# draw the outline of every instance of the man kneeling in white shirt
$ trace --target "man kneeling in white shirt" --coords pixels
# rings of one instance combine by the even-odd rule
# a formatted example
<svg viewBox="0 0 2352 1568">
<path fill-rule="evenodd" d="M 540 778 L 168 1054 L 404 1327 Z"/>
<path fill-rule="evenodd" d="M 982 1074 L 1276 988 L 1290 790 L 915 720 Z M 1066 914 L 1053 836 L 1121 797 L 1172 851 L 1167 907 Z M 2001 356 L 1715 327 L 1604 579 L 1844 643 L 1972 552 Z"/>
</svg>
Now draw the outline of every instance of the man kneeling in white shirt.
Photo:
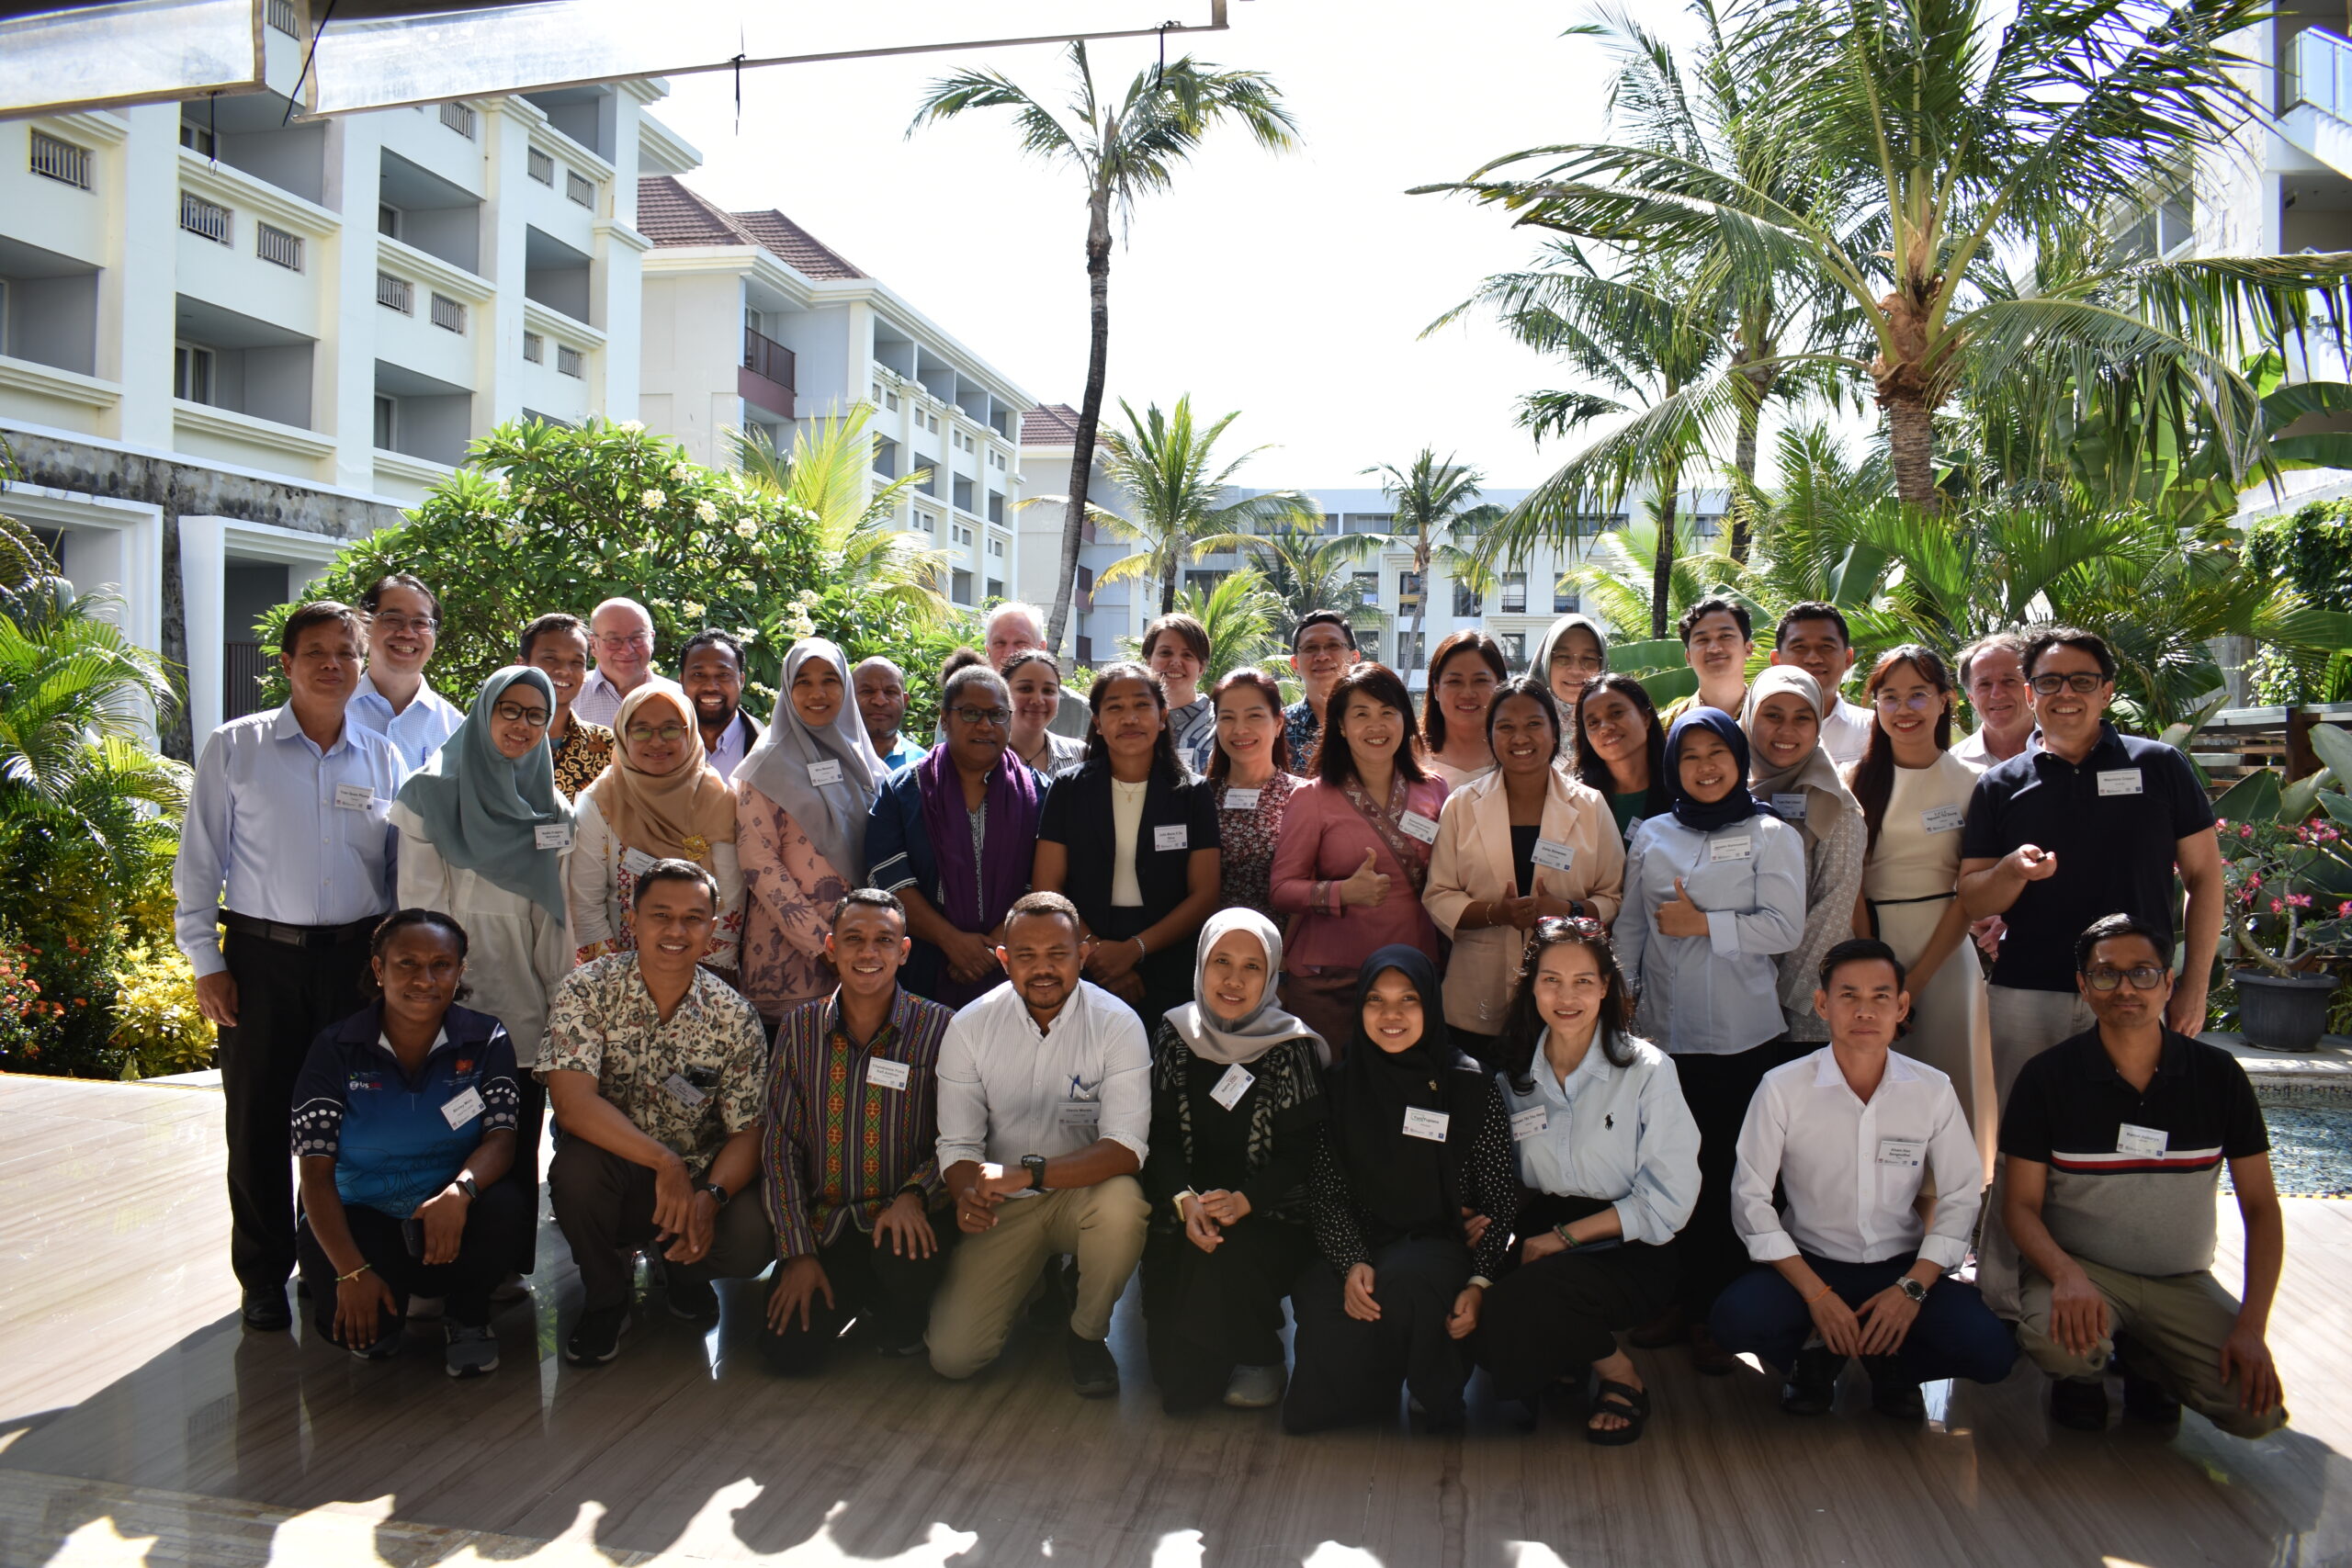
<svg viewBox="0 0 2352 1568">
<path fill-rule="evenodd" d="M 1720 1294 L 1710 1323 L 1716 1341 L 1732 1353 L 1750 1352 L 1786 1373 L 1781 1408 L 1792 1415 L 1823 1415 L 1835 1404 L 1836 1382 L 1849 1356 L 1859 1356 L 1871 1378 L 1874 1408 L 1899 1420 L 1923 1419 L 1922 1382 L 1958 1378 L 1990 1383 L 2005 1378 L 2018 1353 L 2010 1332 L 1988 1309 L 1973 1285 L 1944 1277 L 1963 1260 L 1979 1207 L 1982 1164 L 1947 1075 L 1890 1049 L 1910 1004 L 1904 966 L 1883 942 L 1850 939 L 1824 956 L 1814 1008 L 1832 1032 L 1829 1045 L 1764 1076 L 1739 1135 L 1733 1194 L 1734 1223 L 1757 1267 Z M 1934 1196 L 1927 1221 L 1919 1213 L 1923 1179 L 1932 1178 Z M 1774 1210 L 1775 1182 L 1784 1190 L 1786 1209 Z"/>
</svg>

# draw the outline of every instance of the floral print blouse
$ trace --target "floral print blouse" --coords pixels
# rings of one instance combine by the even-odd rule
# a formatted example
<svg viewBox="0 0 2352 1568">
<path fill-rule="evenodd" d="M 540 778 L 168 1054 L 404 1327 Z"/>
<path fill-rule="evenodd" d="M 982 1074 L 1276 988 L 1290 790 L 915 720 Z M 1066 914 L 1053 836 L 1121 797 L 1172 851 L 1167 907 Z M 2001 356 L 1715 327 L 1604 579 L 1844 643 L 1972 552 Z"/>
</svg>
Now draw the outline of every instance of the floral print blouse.
<svg viewBox="0 0 2352 1568">
<path fill-rule="evenodd" d="M 775 1019 L 795 1004 L 831 993 L 837 980 L 823 950 L 831 913 L 851 887 L 785 809 L 748 783 L 738 783 L 738 850 L 746 893 L 740 985 L 764 1018 Z"/>
<path fill-rule="evenodd" d="M 1246 908 L 1260 913 L 1281 929 L 1288 918 L 1275 911 L 1271 896 L 1271 871 L 1276 839 L 1290 795 L 1305 781 L 1294 775 L 1277 772 L 1259 792 L 1255 805 L 1229 809 L 1226 804 L 1233 790 L 1227 780 L 1210 781 L 1217 794 L 1222 868 L 1221 907 Z"/>
</svg>

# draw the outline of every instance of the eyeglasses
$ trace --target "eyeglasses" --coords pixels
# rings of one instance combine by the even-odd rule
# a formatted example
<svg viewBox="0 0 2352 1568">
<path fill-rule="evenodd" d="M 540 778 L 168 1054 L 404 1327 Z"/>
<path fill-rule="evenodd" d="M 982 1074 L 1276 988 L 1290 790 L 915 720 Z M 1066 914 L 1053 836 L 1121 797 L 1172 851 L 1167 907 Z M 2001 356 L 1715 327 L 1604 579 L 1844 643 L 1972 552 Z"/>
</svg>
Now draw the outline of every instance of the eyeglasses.
<svg viewBox="0 0 2352 1568">
<path fill-rule="evenodd" d="M 549 721 L 549 716 L 545 709 L 525 707 L 512 703 L 502 702 L 494 705 L 493 713 L 500 721 L 510 723 L 522 723 L 534 729 L 546 728 Z"/>
<path fill-rule="evenodd" d="M 628 634 L 599 634 L 593 639 L 601 647 L 616 649 L 635 647 L 650 648 L 653 641 L 652 634 L 642 632 Z"/>
<path fill-rule="evenodd" d="M 407 632 L 428 634 L 437 631 L 437 620 L 428 617 L 407 617 L 391 615 L 379 614 L 371 617 L 370 625 L 373 629 L 389 632 Z"/>
<path fill-rule="evenodd" d="M 1883 710 L 1909 709 L 1922 712 L 1939 701 L 1939 694 L 1931 691 L 1916 692 L 1906 696 L 1883 690 L 1875 694 L 1872 698 L 1875 706 Z"/>
<path fill-rule="evenodd" d="M 2109 677 L 2094 672 L 2076 672 L 2068 674 L 2051 673 L 2033 676 L 2030 683 L 2036 694 L 2053 695 L 2066 690 L 2079 695 L 2090 695 L 2108 682 Z"/>
<path fill-rule="evenodd" d="M 960 705 L 948 710 L 955 718 L 965 725 L 976 727 L 986 725 L 1002 727 L 1009 723 L 1012 716 L 1011 710 L 1001 706 L 986 708 Z"/>
<path fill-rule="evenodd" d="M 1556 656 L 1552 661 L 1552 667 L 1555 670 L 1566 670 L 1579 673 L 1598 674 L 1606 669 L 1605 660 L 1595 657 L 1568 655 Z"/>
<path fill-rule="evenodd" d="M 667 742 L 674 742 L 684 738 L 687 731 L 684 725 L 673 722 L 656 728 L 641 726 L 630 726 L 626 732 L 627 739 L 633 742 L 643 742 L 657 739 Z"/>
<path fill-rule="evenodd" d="M 2127 976 L 2134 989 L 2143 991 L 2155 989 L 2168 977 L 2168 971 L 2155 964 L 2135 966 L 2126 971 L 2109 968 L 2086 969 L 2082 972 L 2091 988 L 2103 993 L 2116 991 Z"/>
</svg>

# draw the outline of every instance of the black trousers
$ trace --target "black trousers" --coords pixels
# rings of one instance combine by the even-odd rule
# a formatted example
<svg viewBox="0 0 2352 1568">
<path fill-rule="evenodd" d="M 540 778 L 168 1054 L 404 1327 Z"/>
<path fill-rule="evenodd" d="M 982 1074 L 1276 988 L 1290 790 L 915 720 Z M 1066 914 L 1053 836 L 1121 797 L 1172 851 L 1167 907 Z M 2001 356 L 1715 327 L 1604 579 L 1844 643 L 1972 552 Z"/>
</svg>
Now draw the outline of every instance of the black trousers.
<svg viewBox="0 0 2352 1568">
<path fill-rule="evenodd" d="M 510 1272 L 527 1274 L 535 1271 L 539 1213 L 539 1151 L 547 1117 L 547 1091 L 527 1067 L 518 1071 L 519 1103 L 514 1163 L 501 1183 L 513 1187 L 523 1199 L 529 1220 L 510 1267 Z"/>
<path fill-rule="evenodd" d="M 1173 1414 L 1197 1410 L 1220 1400 L 1235 1367 L 1282 1364 L 1283 1303 L 1304 1266 L 1313 1258 L 1313 1242 L 1302 1225 L 1254 1214 L 1224 1233 L 1220 1246 L 1204 1253 L 1179 1231 L 1155 1231 L 1148 1237 L 1141 1266 L 1148 1355 L 1165 1411 Z"/>
<path fill-rule="evenodd" d="M 413 1295 L 445 1296 L 447 1320 L 468 1327 L 488 1325 L 492 1291 L 504 1276 L 521 1236 L 531 1225 L 530 1211 L 516 1190 L 503 1181 L 482 1188 L 469 1207 L 457 1259 L 430 1267 L 408 1248 L 402 1217 L 361 1205 L 345 1205 L 345 1216 L 353 1239 L 369 1267 L 392 1292 L 396 1315 L 392 1322 L 379 1325 L 379 1336 L 398 1325 Z M 300 1270 L 308 1288 L 314 1326 L 322 1339 L 333 1341 L 337 1297 L 336 1269 L 313 1235 L 307 1214 L 296 1223 L 296 1241 Z"/>
<path fill-rule="evenodd" d="M 1363 1322 L 1345 1314 L 1342 1276 L 1320 1258 L 1303 1270 L 1294 1291 L 1294 1368 L 1282 1417 L 1286 1431 L 1303 1433 L 1347 1424 L 1394 1417 L 1400 1382 L 1434 1422 L 1458 1421 L 1464 1413 L 1464 1393 L 1471 1365 L 1464 1343 L 1449 1337 L 1445 1321 L 1473 1269 L 1469 1252 L 1458 1240 L 1412 1237 L 1376 1250 L 1370 1259 L 1375 1277 L 1374 1294 L 1382 1314 L 1377 1322 Z"/>
<path fill-rule="evenodd" d="M 1809 1048 L 1778 1039 L 1732 1055 L 1679 1055 L 1672 1057 L 1684 1098 L 1702 1137 L 1699 1157 L 1701 1187 L 1691 1218 L 1677 1238 L 1681 1274 L 1677 1300 L 1694 1319 L 1703 1323 L 1718 1293 L 1750 1266 L 1746 1248 L 1733 1224 L 1731 1196 L 1737 1140 L 1750 1101 L 1764 1074 Z"/>
<path fill-rule="evenodd" d="M 939 1247 L 928 1258 L 901 1256 L 887 1246 L 876 1247 L 872 1235 L 850 1225 L 833 1244 L 820 1248 L 817 1256 L 835 1296 L 831 1306 L 819 1294 L 809 1303 L 808 1329 L 802 1330 L 797 1313 L 782 1332 L 763 1324 L 758 1343 L 766 1366 L 780 1376 L 801 1376 L 818 1372 L 844 1328 L 854 1319 L 873 1328 L 879 1345 L 894 1348 L 921 1343 L 929 1319 L 932 1301 L 959 1233 L 951 1210 L 929 1215 Z"/>
<path fill-rule="evenodd" d="M 590 1310 L 627 1305 L 631 1270 L 624 1253 L 650 1244 L 657 1235 L 653 1220 L 655 1173 L 575 1135 L 563 1137 L 548 1170 L 554 1216 L 568 1243 L 582 1280 L 584 1307 Z M 667 1264 L 666 1268 L 689 1279 L 752 1278 L 774 1261 L 774 1235 L 755 1193 L 746 1190 L 718 1212 L 712 1246 L 701 1261 L 692 1265 Z"/>
<path fill-rule="evenodd" d="M 1595 1250 L 1574 1249 L 1515 1267 L 1487 1291 L 1476 1340 L 1478 1356 L 1499 1397 L 1532 1399 L 1557 1381 L 1616 1353 L 1616 1332 L 1650 1320 L 1672 1302 L 1678 1273 L 1677 1243 L 1661 1246 L 1623 1242 Z M 1522 1235 L 1582 1217 L 1606 1205 L 1532 1193 L 1516 1227 Z"/>
<path fill-rule="evenodd" d="M 237 1025 L 219 1031 L 232 1226 L 232 1265 L 242 1287 L 248 1291 L 282 1290 L 298 1259 L 294 1229 L 295 1185 L 290 1142 L 291 1096 L 309 1048 L 319 1032 L 362 1006 L 359 984 L 368 968 L 368 942 L 364 934 L 330 948 L 299 948 L 230 931 L 221 945 L 227 970 L 237 987 Z"/>
</svg>

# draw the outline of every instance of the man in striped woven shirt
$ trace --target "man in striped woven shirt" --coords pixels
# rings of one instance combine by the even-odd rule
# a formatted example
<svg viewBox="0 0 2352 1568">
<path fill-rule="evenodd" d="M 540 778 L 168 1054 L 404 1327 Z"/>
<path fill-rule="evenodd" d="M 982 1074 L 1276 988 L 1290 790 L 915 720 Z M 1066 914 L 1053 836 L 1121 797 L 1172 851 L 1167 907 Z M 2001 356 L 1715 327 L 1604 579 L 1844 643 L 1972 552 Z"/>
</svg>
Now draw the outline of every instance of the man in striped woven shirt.
<svg viewBox="0 0 2352 1568">
<path fill-rule="evenodd" d="M 834 910 L 825 949 L 841 982 L 834 995 L 795 1006 L 781 1019 L 771 1061 L 763 1130 L 762 1198 L 777 1237 L 778 1270 L 760 1342 L 769 1368 L 784 1376 L 814 1373 L 845 1324 L 856 1318 L 878 1354 L 896 1357 L 922 1353 L 931 1299 L 956 1228 L 950 1223 L 936 1156 L 935 1065 L 951 1010 L 903 989 L 898 979 L 909 950 L 904 909 L 897 897 L 862 887 L 847 895 Z"/>
</svg>

